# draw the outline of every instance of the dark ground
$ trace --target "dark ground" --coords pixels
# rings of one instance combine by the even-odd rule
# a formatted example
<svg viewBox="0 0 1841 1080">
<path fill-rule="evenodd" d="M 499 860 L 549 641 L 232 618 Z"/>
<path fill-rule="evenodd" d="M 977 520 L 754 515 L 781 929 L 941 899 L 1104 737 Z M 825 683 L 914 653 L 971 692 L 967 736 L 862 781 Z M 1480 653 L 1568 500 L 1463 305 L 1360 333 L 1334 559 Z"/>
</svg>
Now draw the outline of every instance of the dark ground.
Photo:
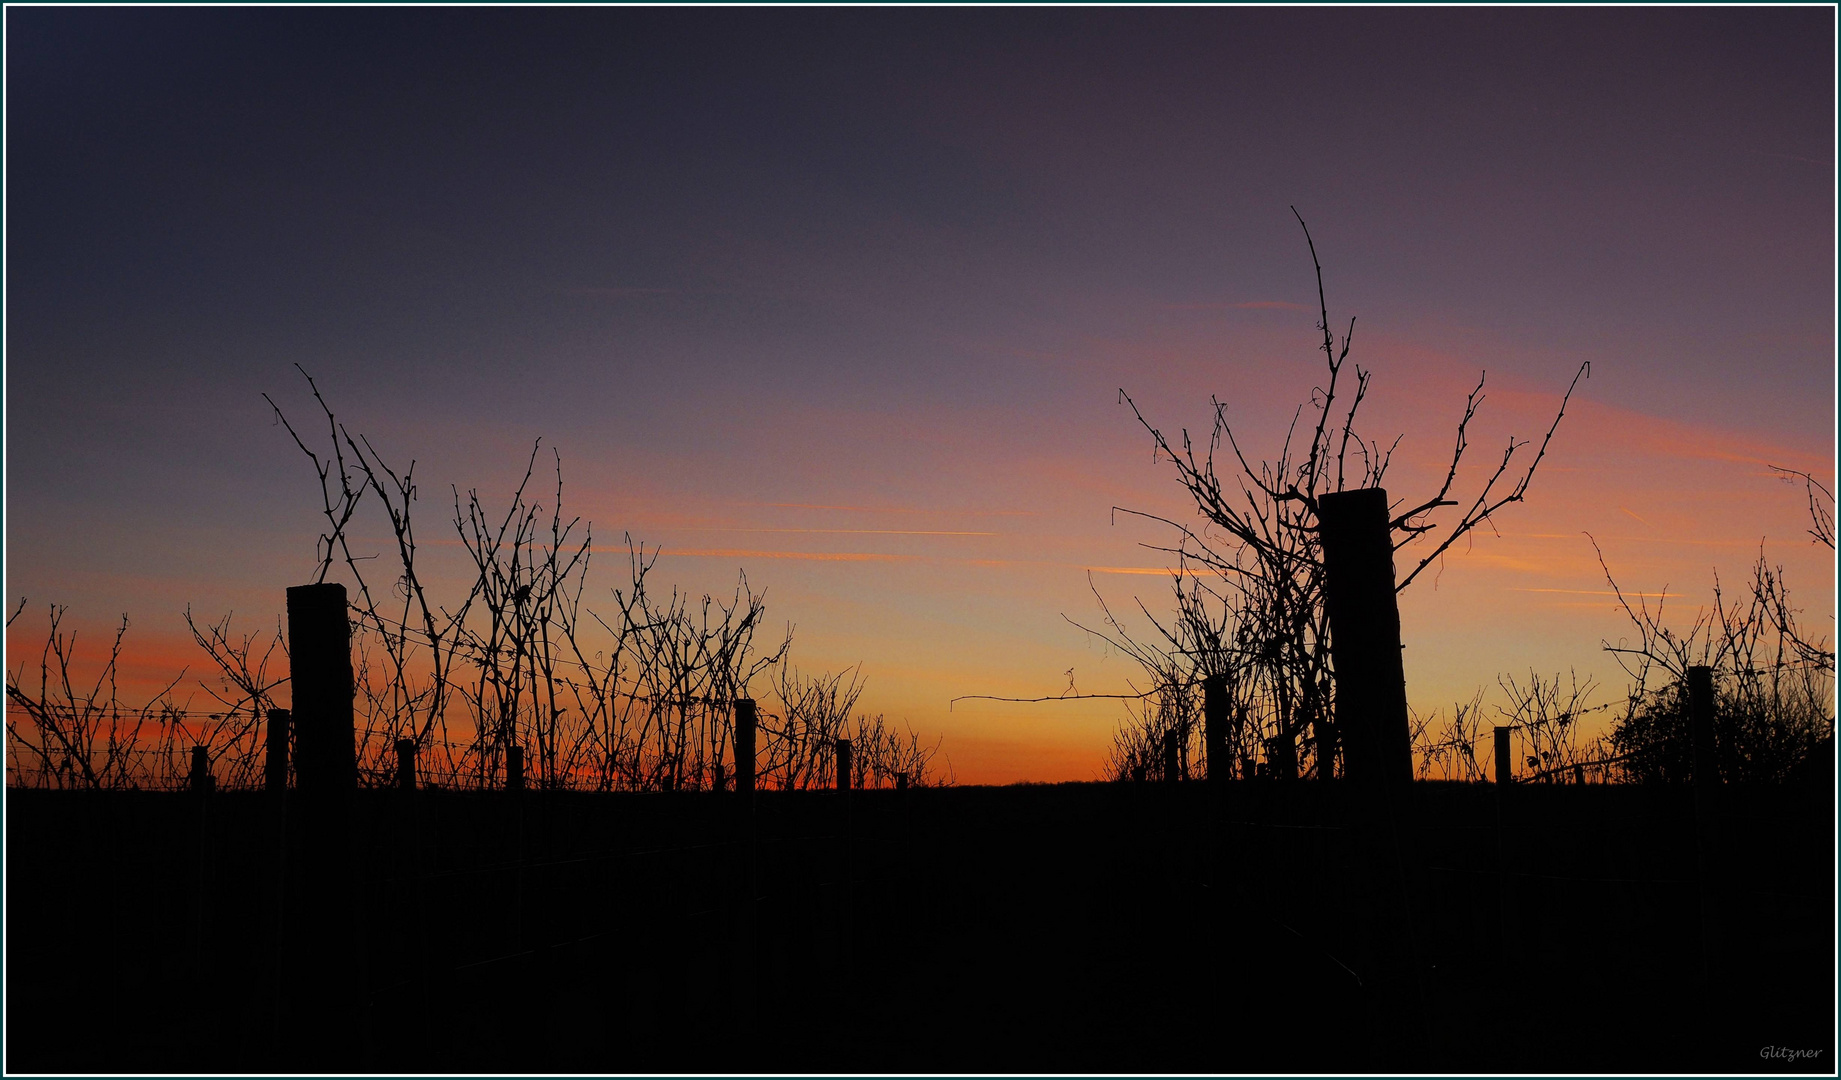
<svg viewBox="0 0 1841 1080">
<path fill-rule="evenodd" d="M 288 811 L 287 901 L 278 876 L 277 803 L 264 794 L 7 793 L 7 1071 L 801 1071 L 1585 1071 L 1834 1071 L 1834 791 L 1790 788 L 1721 790 L 1717 834 L 1699 855 L 1691 790 L 1629 787 L 1516 787 L 1500 813 L 1491 785 L 1415 784 L 1395 828 L 1339 785 L 1072 785 L 760 795 L 750 844 L 738 843 L 738 800 L 718 795 L 359 793 L 350 807 L 348 924 L 314 943 L 314 872 L 297 802 Z M 1767 1046 L 1820 1052 L 1795 1063 L 1759 1056 Z"/>
</svg>

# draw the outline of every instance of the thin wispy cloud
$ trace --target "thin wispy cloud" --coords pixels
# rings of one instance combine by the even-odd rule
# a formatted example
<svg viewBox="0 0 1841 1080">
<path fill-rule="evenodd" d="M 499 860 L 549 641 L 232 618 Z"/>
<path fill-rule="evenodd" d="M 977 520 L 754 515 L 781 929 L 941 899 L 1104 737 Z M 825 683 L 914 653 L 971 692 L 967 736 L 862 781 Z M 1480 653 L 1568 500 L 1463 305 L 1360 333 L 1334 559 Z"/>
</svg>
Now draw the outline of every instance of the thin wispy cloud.
<svg viewBox="0 0 1841 1080">
<path fill-rule="evenodd" d="M 1676 545 L 1723 548 L 1754 548 L 1758 545 L 1756 539 L 1737 539 L 1727 540 L 1692 538 L 1673 536 L 1643 536 L 1594 534 L 1600 542 L 1613 542 Z M 1563 540 L 1580 540 L 1582 535 L 1571 533 L 1519 533 L 1506 531 L 1501 534 L 1503 538 Z"/>
<path fill-rule="evenodd" d="M 1510 587 L 1504 591 L 1535 593 L 1548 593 L 1599 596 L 1615 596 L 1620 594 L 1611 590 L 1595 590 L 1547 588 Z M 1685 594 L 1666 591 L 1658 592 L 1645 592 L 1626 590 L 1621 595 L 1628 597 L 1659 598 L 1678 597 Z"/>
<path fill-rule="evenodd" d="M 1811 447 L 1800 448 L 1759 437 L 1754 433 L 1669 419 L 1586 399 L 1579 403 L 1580 426 L 1608 440 L 1640 448 L 1642 452 L 1661 458 L 1719 461 L 1766 467 L 1788 463 L 1812 470 L 1833 470 L 1832 458 L 1825 452 Z M 1521 391 L 1498 392 L 1498 397 L 1506 401 L 1521 399 Z"/>
<path fill-rule="evenodd" d="M 1027 510 L 900 507 L 879 507 L 832 504 L 815 504 L 776 502 L 765 503 L 755 502 L 738 502 L 730 505 L 750 507 L 766 507 L 786 509 L 806 509 L 873 513 L 1007 516 L 1036 516 L 1039 512 Z"/>
<path fill-rule="evenodd" d="M 661 548 L 660 555 L 699 558 L 778 559 L 820 561 L 875 562 L 917 561 L 921 556 L 884 553 L 776 551 L 731 549 L 695 549 Z"/>
<path fill-rule="evenodd" d="M 1057 569 L 1105 574 L 1169 576 L 1172 572 L 1169 568 L 1092 566 L 1046 560 L 990 558 L 976 558 L 904 553 L 783 551 L 743 549 L 693 549 L 664 546 L 657 549 L 661 555 L 701 558 L 749 558 L 857 562 L 922 562 L 981 567 L 1020 567 Z M 596 545 L 595 552 L 624 552 L 625 548 L 603 548 Z"/>
<path fill-rule="evenodd" d="M 875 535 L 989 537 L 1003 535 L 992 531 L 876 529 L 802 528 L 773 528 L 730 526 L 679 526 L 672 531 L 699 531 L 751 533 Z"/>
</svg>

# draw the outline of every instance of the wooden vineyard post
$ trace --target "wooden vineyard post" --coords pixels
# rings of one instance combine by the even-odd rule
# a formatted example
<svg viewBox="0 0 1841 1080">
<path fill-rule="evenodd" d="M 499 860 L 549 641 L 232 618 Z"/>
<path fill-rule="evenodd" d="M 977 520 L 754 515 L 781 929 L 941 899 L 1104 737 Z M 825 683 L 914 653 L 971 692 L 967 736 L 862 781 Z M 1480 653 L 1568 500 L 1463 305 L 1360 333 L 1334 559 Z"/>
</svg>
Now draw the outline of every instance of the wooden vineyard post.
<svg viewBox="0 0 1841 1080">
<path fill-rule="evenodd" d="M 835 745 L 836 785 L 841 795 L 841 861 L 840 886 L 843 892 L 843 917 L 841 961 L 836 986 L 840 1003 L 844 1000 L 852 980 L 855 938 L 854 931 L 854 821 L 850 790 L 853 784 L 853 751 L 851 739 L 838 738 Z"/>
<path fill-rule="evenodd" d="M 1382 488 L 1369 488 L 1321 495 L 1317 506 L 1324 575 L 1324 595 L 1334 673 L 1334 731 L 1342 743 L 1345 779 L 1352 789 L 1350 825 L 1358 854 L 1357 915 L 1369 978 L 1365 982 L 1372 1012 L 1373 1055 L 1377 1071 L 1416 1071 L 1425 1067 L 1427 1047 L 1419 966 L 1414 947 L 1411 875 L 1416 873 L 1409 814 L 1413 769 L 1387 495 Z M 1319 748 L 1320 758 L 1334 753 L 1328 746 Z"/>
<path fill-rule="evenodd" d="M 758 888 L 755 836 L 754 801 L 756 782 L 756 734 L 758 718 L 756 702 L 749 697 L 732 700 L 732 742 L 736 804 L 735 830 L 736 846 L 735 901 L 731 909 L 728 992 L 737 1044 L 744 1047 L 751 1042 L 754 1032 L 754 1007 L 751 977 L 756 965 L 755 919 Z"/>
<path fill-rule="evenodd" d="M 298 788 L 305 794 L 350 791 L 356 787 L 355 734 L 352 700 L 353 685 L 346 589 L 342 584 L 325 583 L 288 588 L 287 599 L 293 705 L 290 717 L 296 729 L 296 775 Z"/>
<path fill-rule="evenodd" d="M 392 802 L 389 820 L 394 836 L 390 884 L 396 911 L 418 912 L 425 910 L 426 898 L 423 891 L 419 861 L 422 806 L 418 797 L 417 744 L 414 738 L 403 737 L 394 741 L 395 762 L 394 789 L 402 796 Z M 424 977 L 418 924 L 415 918 L 399 915 L 390 925 L 396 967 L 395 984 L 425 993 L 425 984 L 418 982 Z M 385 1037 L 388 1054 L 406 1053 L 401 1029 L 392 1027 Z"/>
<path fill-rule="evenodd" d="M 1504 820 L 1509 790 L 1513 782 L 1513 768 L 1510 726 L 1493 726 L 1493 765 L 1495 796 L 1495 835 L 1497 875 L 1496 904 L 1496 939 L 1491 946 L 1496 958 L 1496 976 L 1505 990 L 1511 977 L 1507 959 L 1511 937 L 1509 929 L 1510 913 L 1510 897 L 1507 873 L 1507 844 Z M 1500 1028 L 1502 1021 L 1498 1017 L 1496 1037 L 1506 1047 L 1506 1041 Z"/>
<path fill-rule="evenodd" d="M 524 787 L 523 757 L 522 747 L 510 746 L 505 749 L 505 790 L 509 793 L 523 792 Z"/>
<path fill-rule="evenodd" d="M 289 709 L 274 708 L 267 711 L 265 777 L 265 788 L 272 803 L 271 835 L 272 859 L 269 864 L 269 892 L 273 899 L 272 930 L 269 952 L 272 964 L 270 1033 L 271 1045 L 282 1045 L 285 1007 L 284 976 L 286 965 L 285 943 L 287 939 L 287 850 L 288 840 L 286 810 L 288 767 Z"/>
<path fill-rule="evenodd" d="M 1297 750 L 1294 735 L 1285 731 L 1267 741 L 1266 773 L 1269 778 L 1288 781 L 1297 779 L 1298 773 Z"/>
<path fill-rule="evenodd" d="M 1714 706 L 1712 667 L 1693 666 L 1688 669 L 1687 689 L 1692 760 L 1692 780 L 1696 792 L 1703 792 L 1720 782 L 1713 720 Z"/>
<path fill-rule="evenodd" d="M 210 770 L 209 753 L 205 746 L 197 745 L 192 747 L 189 783 L 190 790 L 201 795 L 211 792 L 214 788 L 214 780 Z"/>
<path fill-rule="evenodd" d="M 395 747 L 397 761 L 396 778 L 396 785 L 399 790 L 413 793 L 417 788 L 416 761 L 416 742 L 412 739 L 404 738 L 396 740 Z"/>
<path fill-rule="evenodd" d="M 1208 886 L 1216 897 L 1223 896 L 1221 868 L 1223 861 L 1221 822 L 1234 767 L 1228 748 L 1227 732 L 1229 705 L 1225 676 L 1218 673 L 1207 675 L 1203 681 L 1203 732 L 1204 764 L 1208 793 L 1208 803 L 1205 862 Z M 1214 963 L 1223 963 L 1231 946 L 1231 935 L 1226 931 L 1227 919 L 1211 916 L 1204 921 L 1208 928 L 1206 943 Z M 1233 980 L 1237 992 L 1239 981 Z"/>
<path fill-rule="evenodd" d="M 746 698 L 733 701 L 733 731 L 736 791 L 738 795 L 752 796 L 755 788 L 755 750 L 757 715 L 755 701 Z"/>
<path fill-rule="evenodd" d="M 839 1005 L 847 1000 L 856 968 L 856 821 L 851 803 L 851 788 L 856 776 L 852 775 L 851 740 L 838 740 L 838 790 L 843 796 L 843 874 L 839 874 L 843 888 L 843 955 L 836 984 Z"/>
<path fill-rule="evenodd" d="M 194 917 L 193 937 L 194 993 L 202 996 L 207 994 L 210 964 L 207 950 L 210 900 L 211 852 L 209 797 L 213 789 L 207 747 L 194 744 L 190 758 L 189 789 L 197 807 L 195 822 L 196 840 L 194 891 L 192 908 Z"/>
<path fill-rule="evenodd" d="M 295 796 L 301 830 L 300 861 L 295 869 L 288 923 L 291 939 L 286 946 L 292 977 L 287 979 L 289 1034 L 284 1043 L 298 1055 L 285 1071 L 336 1072 L 363 1070 L 357 1057 L 362 1019 L 357 1005 L 354 911 L 359 907 L 353 894 L 349 846 L 351 802 L 356 785 L 350 628 L 345 587 L 337 582 L 288 587 L 287 610 L 292 706 L 289 716 L 295 732 Z"/>
<path fill-rule="evenodd" d="M 1413 771 L 1387 499 L 1384 489 L 1372 488 L 1323 495 L 1319 501 L 1326 603 L 1335 676 L 1335 726 L 1344 744 L 1345 774 L 1351 782 L 1399 785 L 1410 783 Z"/>
<path fill-rule="evenodd" d="M 1687 689 L 1699 896 L 1702 973 L 1706 994 L 1702 1006 L 1709 1008 L 1720 976 L 1722 896 L 1724 877 L 1719 830 L 1718 798 L 1721 782 L 1715 741 L 1713 668 L 1699 665 L 1687 668 Z"/>
<path fill-rule="evenodd" d="M 1204 765 L 1207 777 L 1214 786 L 1220 786 L 1220 782 L 1232 778 L 1233 765 L 1229 754 L 1227 733 L 1229 706 L 1225 676 L 1214 674 L 1204 678 Z"/>
<path fill-rule="evenodd" d="M 1180 777 L 1180 769 L 1178 735 L 1175 729 L 1164 733 L 1162 750 L 1164 778 L 1166 783 L 1176 783 Z"/>
<path fill-rule="evenodd" d="M 272 792 L 282 792 L 287 788 L 288 766 L 288 732 L 290 720 L 290 711 L 286 709 L 270 709 L 267 713 L 265 777 L 265 789 Z"/>
</svg>

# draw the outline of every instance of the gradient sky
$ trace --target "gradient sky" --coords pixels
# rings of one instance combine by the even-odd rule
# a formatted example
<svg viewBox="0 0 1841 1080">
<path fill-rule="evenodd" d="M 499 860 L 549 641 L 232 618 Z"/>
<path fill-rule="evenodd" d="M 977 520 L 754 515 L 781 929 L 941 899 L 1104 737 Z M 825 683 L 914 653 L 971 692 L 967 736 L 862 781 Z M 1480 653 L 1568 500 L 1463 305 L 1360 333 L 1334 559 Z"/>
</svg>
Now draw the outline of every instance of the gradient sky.
<svg viewBox="0 0 1841 1080">
<path fill-rule="evenodd" d="M 127 611 L 137 679 L 204 662 L 184 634 L 183 607 L 272 627 L 286 587 L 309 576 L 318 526 L 313 475 L 259 394 L 306 418 L 305 366 L 349 424 L 422 478 L 421 533 L 437 537 L 452 484 L 502 505 L 536 437 L 562 452 L 570 501 L 606 548 L 590 595 L 620 583 L 622 532 L 666 548 L 658 574 L 697 591 L 725 588 L 744 567 L 808 671 L 863 664 L 866 706 L 944 740 L 959 781 L 1087 779 L 1099 771 L 1117 704 L 947 705 L 958 694 L 1038 694 L 1122 691 L 1132 670 L 1063 620 L 1098 621 L 1088 578 L 1117 607 L 1167 608 L 1160 529 L 1109 510 L 1194 513 L 1117 396 L 1122 386 L 1164 430 L 1205 429 L 1213 393 L 1254 448 L 1270 447 L 1321 374 L 1310 258 L 1288 206 L 1301 210 L 1318 242 L 1333 320 L 1359 317 L 1352 359 L 1375 372 L 1365 431 L 1404 438 L 1388 487 L 1403 498 L 1435 489 L 1466 392 L 1487 368 L 1489 397 L 1473 430 L 1474 478 L 1510 435 L 1539 436 L 1577 366 L 1592 363 L 1529 498 L 1401 599 L 1409 697 L 1426 712 L 1527 668 L 1595 674 L 1615 697 L 1622 677 L 1599 643 L 1624 633 L 1585 533 L 1597 535 L 1622 584 L 1691 610 L 1746 574 L 1762 543 L 1823 633 L 1834 636 L 1834 562 L 1807 540 L 1804 499 L 1765 463 L 1835 474 L 1835 9 L 1101 10 L 106 9 L 6 8 L 6 589 L 96 632 Z M 8 636 L 8 664 L 34 654 L 43 615 L 27 614 Z"/>
</svg>

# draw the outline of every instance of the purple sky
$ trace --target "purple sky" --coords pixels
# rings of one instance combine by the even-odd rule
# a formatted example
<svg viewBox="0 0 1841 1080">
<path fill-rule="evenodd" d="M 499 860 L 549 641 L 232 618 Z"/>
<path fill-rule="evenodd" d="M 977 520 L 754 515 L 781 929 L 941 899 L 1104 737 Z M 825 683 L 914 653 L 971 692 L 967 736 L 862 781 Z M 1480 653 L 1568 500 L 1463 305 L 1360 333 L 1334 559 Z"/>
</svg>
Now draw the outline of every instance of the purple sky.
<svg viewBox="0 0 1841 1080">
<path fill-rule="evenodd" d="M 576 505 L 610 546 L 626 531 L 667 547 L 669 578 L 712 589 L 745 566 L 776 618 L 797 622 L 801 666 L 865 665 L 868 706 L 947 734 L 962 779 L 1088 776 L 1116 713 L 1100 706 L 946 712 L 954 693 L 1060 691 L 1071 665 L 1082 690 L 1117 689 L 1128 672 L 1061 621 L 1094 617 L 1085 568 L 1157 568 L 1153 530 L 1108 523 L 1113 504 L 1182 513 L 1179 495 L 1115 396 L 1122 386 L 1165 428 L 1206 425 L 1209 394 L 1227 400 L 1255 446 L 1268 446 L 1313 383 L 1314 281 L 1291 205 L 1305 214 L 1324 260 L 1332 317 L 1358 316 L 1354 359 L 1376 370 L 1376 433 L 1403 431 L 1402 492 L 1436 471 L 1465 393 L 1485 367 L 1493 390 L 1477 445 L 1538 433 L 1579 362 L 1594 363 L 1529 504 L 1405 608 L 1409 687 L 1422 708 L 1531 664 L 1615 673 L 1597 646 L 1618 627 L 1589 591 L 1603 584 L 1580 531 L 1598 534 L 1638 587 L 1702 590 L 1771 544 L 1832 636 L 1834 567 L 1800 538 L 1801 494 L 1771 481 L 1763 460 L 1835 475 L 1835 14 L 1832 8 L 1081 10 L 170 9 L 7 8 L 7 591 L 99 625 L 128 610 L 141 640 L 178 658 L 183 605 L 269 622 L 313 560 L 313 477 L 258 395 L 306 413 L 295 362 L 312 372 L 348 421 L 424 477 L 426 528 L 433 533 L 450 483 L 501 499 L 537 436 L 561 450 Z M 1162 601 L 1154 575 L 1099 575 L 1110 596 Z"/>
</svg>

